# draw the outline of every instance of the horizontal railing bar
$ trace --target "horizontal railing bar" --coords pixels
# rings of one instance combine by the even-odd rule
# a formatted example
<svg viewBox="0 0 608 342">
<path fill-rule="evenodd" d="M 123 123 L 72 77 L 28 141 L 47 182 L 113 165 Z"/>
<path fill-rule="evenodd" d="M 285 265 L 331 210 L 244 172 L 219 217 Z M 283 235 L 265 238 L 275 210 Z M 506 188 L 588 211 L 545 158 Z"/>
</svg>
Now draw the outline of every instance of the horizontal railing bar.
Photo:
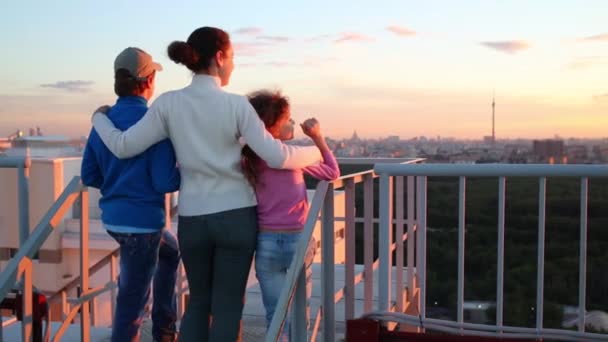
<svg viewBox="0 0 608 342">
<path fill-rule="evenodd" d="M 353 174 L 346 176 L 337 179 L 332 182 L 334 186 L 335 189 L 339 189 L 344 188 L 345 184 L 347 180 L 352 180 L 354 184 L 356 184 L 363 183 L 365 176 L 371 174 L 373 179 L 379 177 L 372 172 L 374 171 L 366 171 L 355 174 Z"/>
<path fill-rule="evenodd" d="M 402 219 L 400 220 L 393 218 L 393 225 L 395 225 L 401 223 L 405 224 L 407 223 L 407 219 Z M 365 218 L 363 217 L 355 217 L 353 222 L 359 223 L 363 223 L 365 222 Z M 345 217 L 335 217 L 334 220 L 336 222 L 345 222 Z M 379 218 L 372 218 L 371 222 L 374 223 L 379 223 Z"/>
<path fill-rule="evenodd" d="M 18 322 L 17 317 L 13 317 L 7 320 L 3 321 L 2 322 L 2 327 L 7 327 Z"/>
<path fill-rule="evenodd" d="M 541 337 L 538 333 L 534 332 L 503 333 L 497 336 L 497 333 L 480 331 L 472 330 L 461 330 L 457 328 L 451 328 L 447 327 L 437 324 L 429 323 L 424 326 L 429 329 L 440 331 L 439 332 L 464 334 L 468 336 L 472 335 L 480 337 L 493 337 L 500 336 L 501 338 L 522 339 L 533 339 L 537 340 Z M 549 334 L 543 334 L 542 337 L 544 339 L 551 340 L 555 340 L 572 341 L 572 336 L 565 336 Z M 579 338 L 584 338 L 584 336 L 580 336 Z"/>
<path fill-rule="evenodd" d="M 68 301 L 71 304 L 81 304 L 92 300 L 96 297 L 118 286 L 115 282 L 110 281 L 103 286 L 100 286 L 92 289 L 83 294 L 79 297 L 73 298 L 69 298 Z"/>
<path fill-rule="evenodd" d="M 345 184 L 344 181 L 348 179 L 352 179 L 355 184 L 362 183 L 364 180 L 365 176 L 370 175 L 374 178 L 380 177 L 376 174 L 375 174 L 373 169 L 363 171 L 342 176 L 332 182 L 335 189 L 343 188 Z M 371 158 L 369 164 L 386 163 L 394 164 L 399 165 L 405 165 L 421 163 L 427 159 L 421 158 Z M 364 161 L 348 162 L 343 162 L 350 158 L 338 158 L 338 163 L 346 165 L 351 164 L 368 164 Z M 360 158 L 352 158 L 353 160 Z"/>
<path fill-rule="evenodd" d="M 399 158 L 381 157 L 377 158 L 371 157 L 373 158 L 357 157 L 352 158 L 346 157 L 339 157 L 335 159 L 337 160 L 338 164 L 351 165 L 361 165 L 383 163 L 414 163 L 421 162 L 427 159 L 423 158 L 414 158 L 416 157 L 408 158 Z"/>
<path fill-rule="evenodd" d="M 384 174 L 396 176 L 461 176 L 484 177 L 582 177 L 608 177 L 608 165 L 568 165 L 530 164 L 476 164 L 472 165 L 450 164 L 375 164 L 374 171 L 378 174 Z"/>
<path fill-rule="evenodd" d="M 577 331 L 554 329 L 542 329 L 507 326 L 495 326 L 482 324 L 468 323 L 457 323 L 459 322 L 430 318 L 421 318 L 417 316 L 393 312 L 373 312 L 364 315 L 364 318 L 369 318 L 383 321 L 400 322 L 416 325 L 423 324 L 425 328 L 431 328 L 435 329 L 439 328 L 450 329 L 449 332 L 461 333 L 463 328 L 470 330 L 464 330 L 464 333 L 480 333 L 489 334 L 483 336 L 497 336 L 498 330 L 502 331 L 501 337 L 521 337 L 521 334 L 528 333 L 533 338 L 542 337 L 546 339 L 567 337 L 570 338 L 591 338 L 608 341 L 608 335 L 592 333 L 582 333 Z"/>
<path fill-rule="evenodd" d="M 31 167 L 31 159 L 28 157 L 3 157 L 1 158 L 0 159 L 0 168 L 16 168 L 23 167 L 27 168 Z"/>
<path fill-rule="evenodd" d="M 95 274 L 102 269 L 111 262 L 113 256 L 118 257 L 120 253 L 119 247 L 100 260 L 89 269 L 89 277 Z M 59 290 L 52 295 L 48 300 L 49 304 L 50 303 L 61 298 L 61 292 L 70 290 L 74 288 L 80 284 L 80 277 L 77 277 L 71 281 Z"/>
</svg>

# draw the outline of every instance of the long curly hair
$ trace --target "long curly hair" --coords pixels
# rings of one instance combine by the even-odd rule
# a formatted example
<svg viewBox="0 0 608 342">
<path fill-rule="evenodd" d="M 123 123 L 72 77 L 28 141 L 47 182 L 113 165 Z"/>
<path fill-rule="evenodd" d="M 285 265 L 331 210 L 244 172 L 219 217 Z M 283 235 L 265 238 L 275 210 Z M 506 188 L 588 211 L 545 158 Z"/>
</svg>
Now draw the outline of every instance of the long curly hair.
<svg viewBox="0 0 608 342">
<path fill-rule="evenodd" d="M 249 101 L 264 124 L 267 130 L 273 127 L 282 116 L 288 113 L 290 106 L 289 99 L 279 91 L 259 90 L 247 95 Z M 245 176 L 251 185 L 255 187 L 259 180 L 258 175 L 261 158 L 247 145 L 242 148 L 242 167 Z"/>
</svg>

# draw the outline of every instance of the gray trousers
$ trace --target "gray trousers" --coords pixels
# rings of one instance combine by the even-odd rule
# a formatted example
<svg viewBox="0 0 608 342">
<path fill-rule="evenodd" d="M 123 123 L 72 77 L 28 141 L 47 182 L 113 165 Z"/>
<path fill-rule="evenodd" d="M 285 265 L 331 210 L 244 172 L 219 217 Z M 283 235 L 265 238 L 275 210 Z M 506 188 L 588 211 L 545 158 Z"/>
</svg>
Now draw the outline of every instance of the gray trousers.
<svg viewBox="0 0 608 342">
<path fill-rule="evenodd" d="M 241 321 L 247 280 L 256 244 L 258 225 L 256 207 L 248 207 L 200 216 L 179 216 L 178 237 L 181 254 L 189 285 L 190 295 L 185 313 L 181 323 L 179 340 L 183 342 L 228 342 L 241 340 Z"/>
</svg>

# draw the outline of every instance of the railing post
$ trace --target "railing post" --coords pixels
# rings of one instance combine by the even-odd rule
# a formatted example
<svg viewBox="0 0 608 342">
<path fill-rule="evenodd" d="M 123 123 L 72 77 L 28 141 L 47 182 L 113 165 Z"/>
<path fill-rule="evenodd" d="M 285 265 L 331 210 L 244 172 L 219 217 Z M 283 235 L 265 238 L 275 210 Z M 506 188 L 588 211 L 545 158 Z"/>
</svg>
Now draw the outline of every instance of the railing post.
<svg viewBox="0 0 608 342">
<path fill-rule="evenodd" d="M 497 279 L 496 320 L 496 324 L 498 328 L 498 332 L 502 333 L 503 320 L 504 290 L 504 283 L 503 279 L 504 273 L 504 248 L 505 226 L 505 199 L 506 181 L 505 177 L 499 177 L 498 183 L 499 187 L 498 192 L 498 232 L 497 255 Z"/>
<path fill-rule="evenodd" d="M 171 213 L 172 205 L 172 193 L 168 193 L 166 194 L 165 195 L 165 229 L 168 229 L 170 232 L 172 228 L 171 218 L 172 219 Z"/>
<path fill-rule="evenodd" d="M 463 323 L 464 288 L 464 276 L 465 254 L 465 232 L 466 214 L 465 210 L 466 198 L 466 177 L 459 177 L 459 206 L 458 223 L 459 221 L 458 230 L 458 267 L 457 312 L 457 319 L 458 323 Z"/>
<path fill-rule="evenodd" d="M 68 306 L 67 295 L 66 291 L 62 291 L 61 294 L 61 307 L 62 317 L 62 321 L 66 319 L 70 311 L 70 309 Z"/>
<path fill-rule="evenodd" d="M 32 272 L 32 260 L 26 257 L 20 263 L 20 268 L 19 273 L 23 278 L 23 284 L 22 319 L 22 340 L 27 342 L 32 341 L 33 335 L 33 295 Z"/>
<path fill-rule="evenodd" d="M 182 320 L 185 310 L 186 303 L 185 296 L 186 298 L 185 292 L 185 288 L 183 284 L 185 279 L 186 279 L 185 274 L 183 263 L 180 262 L 178 269 L 178 274 L 177 291 L 176 289 L 177 297 L 177 312 L 178 320 Z"/>
<path fill-rule="evenodd" d="M 380 177 L 379 202 L 379 212 L 380 216 L 379 229 L 379 254 L 378 291 L 379 295 L 378 302 L 378 310 L 383 311 L 392 311 L 391 294 L 391 284 L 392 252 L 391 248 L 392 242 L 392 177 L 383 173 Z"/>
<path fill-rule="evenodd" d="M 345 304 L 345 320 L 353 319 L 355 316 L 355 285 L 354 283 L 355 265 L 355 185 L 353 179 L 347 179 L 345 182 Z"/>
<path fill-rule="evenodd" d="M 404 290 L 403 281 L 404 247 L 403 237 L 404 235 L 404 180 L 403 176 L 397 176 L 395 180 L 396 195 L 395 200 L 396 224 L 394 241 L 395 241 L 396 248 L 395 259 L 396 257 L 395 265 L 396 269 L 395 273 L 396 283 L 396 312 L 404 312 L 404 298 L 403 294 Z"/>
<path fill-rule="evenodd" d="M 110 278 L 114 285 L 117 285 L 117 278 L 118 274 L 117 269 L 118 268 L 117 263 L 117 257 L 114 253 L 111 255 L 110 266 Z M 117 293 L 116 286 L 113 286 L 110 291 L 110 305 L 111 311 L 110 315 L 111 317 L 111 321 L 114 322 L 114 318 L 116 305 Z"/>
<path fill-rule="evenodd" d="M 426 241 L 427 219 L 427 176 L 417 176 L 417 205 L 418 213 L 417 217 L 418 221 L 417 232 L 417 245 L 416 249 L 417 255 L 416 261 L 417 279 L 417 283 L 420 289 L 420 317 L 424 319 L 426 316 Z M 424 333 L 424 328 L 420 330 Z"/>
<path fill-rule="evenodd" d="M 364 176 L 364 236 L 363 240 L 364 248 L 364 277 L 365 281 L 364 286 L 364 311 L 369 312 L 373 310 L 373 298 L 374 272 L 373 268 L 374 248 L 374 227 L 373 220 L 374 198 L 373 188 L 374 182 L 373 176 L 370 174 Z"/>
<path fill-rule="evenodd" d="M 297 342 L 303 342 L 307 341 L 307 329 L 308 319 L 307 315 L 306 280 L 306 266 L 304 266 L 298 276 L 293 302 L 292 311 L 292 323 L 290 326 L 291 331 L 290 332 L 291 337 L 290 341 Z"/>
<path fill-rule="evenodd" d="M 415 288 L 416 288 L 414 276 L 415 261 L 414 257 L 415 249 L 415 235 L 414 231 L 415 217 L 414 210 L 415 208 L 414 203 L 415 193 L 414 176 L 407 176 L 407 232 L 408 236 L 407 243 L 407 276 L 408 290 L 407 292 L 408 296 L 407 300 L 411 303 L 413 301 Z M 416 310 L 419 310 L 419 303 L 417 303 Z"/>
<path fill-rule="evenodd" d="M 28 237 L 30 232 L 29 213 L 29 176 L 31 164 L 30 158 L 26 157 L 23 164 L 19 165 L 18 170 L 18 186 L 19 192 L 18 196 L 19 210 L 19 238 L 20 246 L 23 246 Z"/>
<path fill-rule="evenodd" d="M 334 254 L 334 188 L 332 183 L 329 183 L 325 197 L 322 214 L 322 292 L 323 314 L 323 341 L 335 341 L 335 299 Z"/>
<path fill-rule="evenodd" d="M 579 269 L 579 291 L 578 295 L 579 309 L 578 318 L 579 320 L 578 325 L 578 331 L 585 333 L 586 298 L 586 277 L 587 275 L 586 271 L 587 255 L 587 215 L 588 193 L 588 178 L 586 177 L 581 178 L 580 190 L 581 194 L 580 203 L 580 224 Z"/>
<path fill-rule="evenodd" d="M 96 314 L 97 306 L 97 297 L 93 297 L 90 302 L 90 318 L 91 326 L 95 327 L 97 324 L 97 312 Z"/>
<path fill-rule="evenodd" d="M 89 195 L 86 188 L 81 190 L 80 194 L 81 198 L 80 233 L 80 255 L 81 293 L 80 298 L 89 292 L 89 215 L 88 211 L 89 205 Z M 81 327 L 81 341 L 87 342 L 90 341 L 90 315 L 89 310 L 90 306 L 88 301 L 81 302 L 81 319 L 80 323 Z"/>
<path fill-rule="evenodd" d="M 536 321 L 536 328 L 539 334 L 543 327 L 543 310 L 544 306 L 543 302 L 544 296 L 544 269 L 545 235 L 546 209 L 546 178 L 541 176 L 539 184 L 539 205 L 538 236 L 537 265 L 537 276 Z"/>
</svg>

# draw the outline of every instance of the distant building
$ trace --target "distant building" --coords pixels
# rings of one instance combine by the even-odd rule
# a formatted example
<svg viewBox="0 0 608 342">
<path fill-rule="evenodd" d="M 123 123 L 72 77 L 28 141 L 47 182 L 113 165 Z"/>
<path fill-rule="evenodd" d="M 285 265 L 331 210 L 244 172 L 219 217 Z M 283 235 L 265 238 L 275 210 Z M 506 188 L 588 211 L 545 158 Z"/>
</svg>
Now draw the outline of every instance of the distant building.
<svg viewBox="0 0 608 342">
<path fill-rule="evenodd" d="M 594 157 L 599 161 L 602 162 L 607 162 L 608 160 L 608 146 L 606 145 L 594 145 L 593 148 Z"/>
<path fill-rule="evenodd" d="M 568 158 L 568 162 L 571 163 L 582 163 L 586 162 L 589 158 L 587 148 L 585 145 L 568 145 L 566 148 L 566 154 Z"/>
<path fill-rule="evenodd" d="M 23 136 L 23 132 L 20 130 L 18 130 L 4 138 L 0 138 L 0 151 L 3 152 L 6 150 L 10 149 L 12 146 L 12 141 L 16 139 L 20 138 Z"/>
<path fill-rule="evenodd" d="M 11 141 L 11 147 L 6 150 L 6 156 L 26 156 L 42 158 L 72 157 L 81 155 L 79 144 L 66 137 L 60 136 L 22 136 Z"/>
<path fill-rule="evenodd" d="M 537 162 L 553 164 L 567 163 L 567 157 L 565 153 L 564 144 L 563 140 L 549 139 L 543 140 L 533 140 L 533 153 L 537 158 Z"/>
</svg>

